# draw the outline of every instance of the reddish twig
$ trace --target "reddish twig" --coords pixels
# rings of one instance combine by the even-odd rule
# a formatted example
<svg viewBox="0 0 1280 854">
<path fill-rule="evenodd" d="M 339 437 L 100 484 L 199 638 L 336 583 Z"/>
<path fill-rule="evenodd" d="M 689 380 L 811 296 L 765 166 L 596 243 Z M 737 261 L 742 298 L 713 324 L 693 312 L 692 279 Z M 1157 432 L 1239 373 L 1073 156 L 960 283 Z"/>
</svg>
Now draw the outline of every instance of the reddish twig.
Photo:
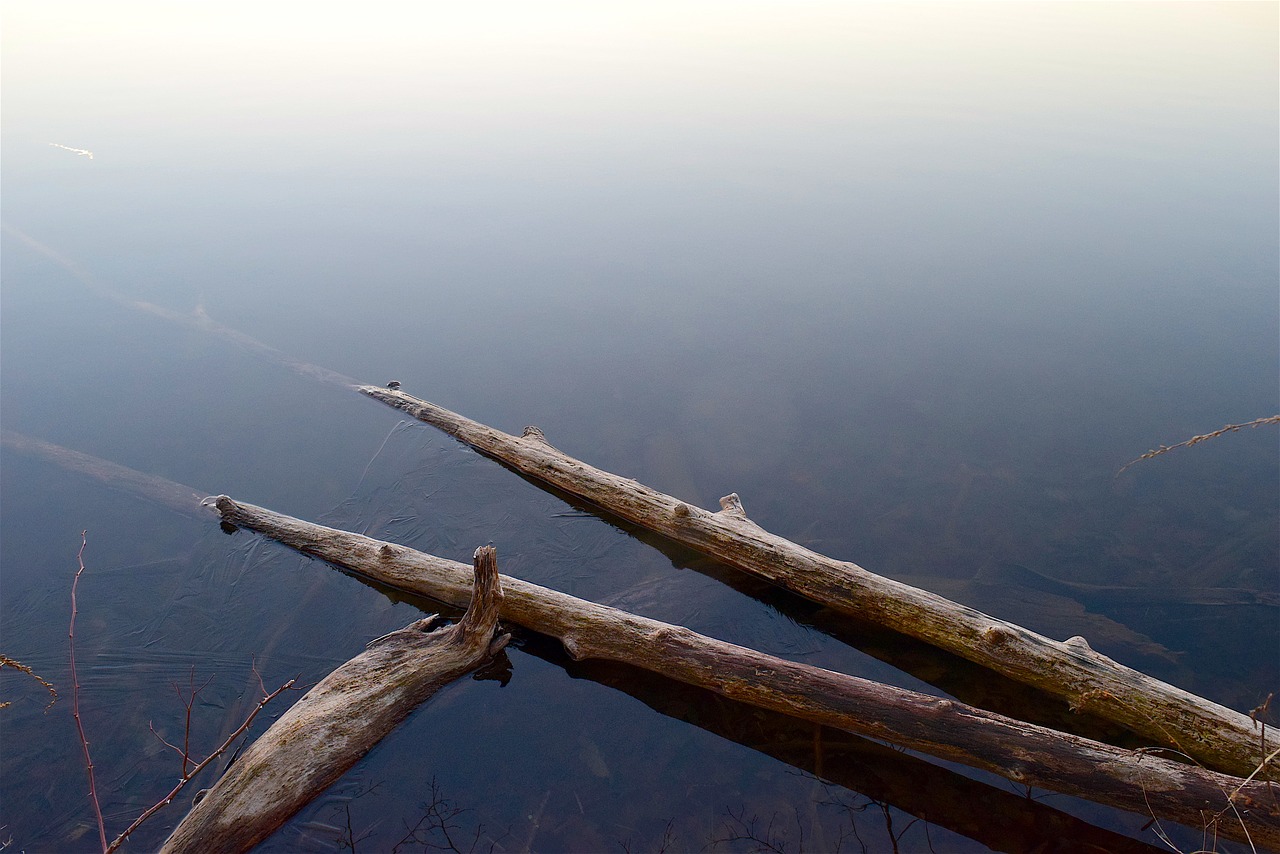
<svg viewBox="0 0 1280 854">
<path fill-rule="evenodd" d="M 209 677 L 198 689 L 194 685 L 195 666 L 191 665 L 189 677 L 189 693 L 184 700 L 181 690 L 175 682 L 173 685 L 174 689 L 180 700 L 184 704 L 185 710 L 184 743 L 182 753 L 183 760 L 182 773 L 186 777 L 188 764 L 192 762 L 189 751 L 191 727 L 191 715 L 195 699 L 200 692 L 211 683 L 213 677 Z M 261 692 L 266 695 L 265 685 Z"/>
<path fill-rule="evenodd" d="M 154 727 L 153 723 L 149 721 L 149 728 L 153 735 L 163 744 L 175 752 L 180 756 L 185 756 L 182 749 L 167 741 Z M 185 762 L 184 764 L 184 774 L 185 772 Z"/>
<path fill-rule="evenodd" d="M 87 531 L 82 531 L 82 543 L 77 556 L 78 568 L 74 576 L 71 591 L 71 616 L 69 630 L 70 667 L 73 686 L 73 717 L 75 721 L 84 755 L 88 778 L 90 799 L 94 810 L 100 836 L 101 847 L 105 854 L 108 850 L 104 821 L 97 792 L 93 764 L 81 717 L 79 705 L 80 687 L 78 681 L 75 653 L 75 636 L 74 632 L 77 613 L 77 603 L 76 596 L 79 579 L 85 570 L 83 555 L 87 542 Z"/>
</svg>

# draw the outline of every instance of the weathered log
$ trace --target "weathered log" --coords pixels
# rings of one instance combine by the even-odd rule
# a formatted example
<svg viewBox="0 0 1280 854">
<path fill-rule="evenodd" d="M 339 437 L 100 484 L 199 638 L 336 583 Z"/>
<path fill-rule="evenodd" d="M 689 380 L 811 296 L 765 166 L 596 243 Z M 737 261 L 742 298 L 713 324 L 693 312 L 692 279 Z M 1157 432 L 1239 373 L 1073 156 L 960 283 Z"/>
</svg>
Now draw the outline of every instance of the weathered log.
<svg viewBox="0 0 1280 854">
<path fill-rule="evenodd" d="M 626 665 L 601 661 L 566 662 L 562 651 L 550 655 L 547 641 L 523 644 L 520 651 L 537 655 L 565 668 L 574 679 L 587 679 L 626 693 L 659 712 L 776 759 L 817 778 L 878 803 L 886 804 L 931 825 L 974 840 L 995 852 L 1093 852 L 1097 854 L 1169 854 L 1167 849 L 1097 826 L 997 782 L 983 782 L 909 753 L 862 737 L 735 701 L 702 689 Z"/>
<path fill-rule="evenodd" d="M 721 511 L 710 513 L 626 478 L 591 467 L 553 448 L 537 428 L 527 428 L 521 437 L 512 436 L 400 391 L 360 385 L 361 392 L 433 426 L 527 476 L 582 499 L 628 521 L 813 600 L 917 638 L 1067 701 L 1073 707 L 1122 724 L 1157 746 L 1174 749 L 1215 770 L 1242 776 L 1255 773 L 1264 759 L 1280 747 L 1280 735 L 1265 731 L 1250 717 L 1143 674 L 1094 651 L 1082 636 L 1060 642 L 914 587 L 874 574 L 855 564 L 826 557 L 762 529 L 748 518 L 736 493 L 721 499 Z M 1280 781 L 1280 770 L 1267 766 L 1258 776 Z"/>
<path fill-rule="evenodd" d="M 1020 784 L 1036 786 L 1196 827 L 1211 824 L 1225 837 L 1280 846 L 1280 807 L 1267 783 L 1240 779 L 1021 722 L 963 704 L 793 662 L 697 634 L 689 630 L 586 601 L 504 576 L 501 618 L 559 639 L 571 657 L 625 662 L 751 704 L 992 772 Z M 297 550 L 390 586 L 460 607 L 467 597 L 465 565 L 360 535 L 323 527 L 221 496 L 214 502 L 224 522 L 252 529 Z"/>
<path fill-rule="evenodd" d="M 162 852 L 244 852 L 266 838 L 352 766 L 420 704 L 445 685 L 486 662 L 504 646 L 508 636 L 494 637 L 503 594 L 493 548 L 481 547 L 475 554 L 474 585 L 459 598 L 470 605 L 459 623 L 438 629 L 439 617 L 427 617 L 369 643 L 367 650 L 334 670 L 277 720 L 229 769 L 182 820 L 163 845 Z"/>
</svg>

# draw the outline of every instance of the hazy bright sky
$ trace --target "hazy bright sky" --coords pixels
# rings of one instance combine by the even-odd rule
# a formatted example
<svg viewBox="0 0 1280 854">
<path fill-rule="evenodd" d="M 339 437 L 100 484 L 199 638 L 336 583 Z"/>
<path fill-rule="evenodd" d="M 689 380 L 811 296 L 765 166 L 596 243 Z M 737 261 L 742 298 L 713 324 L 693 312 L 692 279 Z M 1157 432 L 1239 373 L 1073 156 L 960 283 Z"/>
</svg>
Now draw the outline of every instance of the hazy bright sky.
<svg viewBox="0 0 1280 854">
<path fill-rule="evenodd" d="M 10 0 L 4 8 L 4 104 L 9 131 L 94 149 L 98 126 L 131 118 L 136 131 L 196 136 L 240 122 L 251 137 L 303 131 L 341 136 L 344 122 L 373 122 L 388 133 L 432 131 L 431 113 L 440 132 L 471 133 L 526 126 L 533 111 L 545 122 L 549 111 L 571 125 L 641 126 L 711 120 L 730 124 L 768 104 L 780 120 L 830 115 L 834 122 L 896 114 L 944 94 L 959 115 L 996 111 L 1031 118 L 1048 111 L 1069 125 L 1072 110 L 1089 113 L 1132 102 L 1149 86 L 1152 111 L 1165 108 L 1170 90 L 1189 100 L 1237 91 L 1240 104 L 1256 103 L 1274 68 L 1278 7 L 1275 3 L 902 4 L 824 3 L 529 3 L 57 2 Z M 886 57 L 899 73 L 881 80 Z"/>
</svg>

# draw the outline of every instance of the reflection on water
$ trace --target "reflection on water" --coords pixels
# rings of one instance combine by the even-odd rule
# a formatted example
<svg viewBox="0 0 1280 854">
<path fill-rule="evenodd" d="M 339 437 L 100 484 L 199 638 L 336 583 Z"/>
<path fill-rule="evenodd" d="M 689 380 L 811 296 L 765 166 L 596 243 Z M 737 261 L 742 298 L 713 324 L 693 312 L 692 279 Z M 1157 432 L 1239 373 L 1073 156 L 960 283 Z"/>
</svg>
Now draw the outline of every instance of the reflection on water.
<svg viewBox="0 0 1280 854">
<path fill-rule="evenodd" d="M 13 432 L 170 481 L 462 559 L 492 539 L 512 575 L 785 656 L 910 687 L 1009 699 L 937 658 L 725 575 L 718 567 L 588 514 L 324 378 L 403 382 L 406 390 L 512 433 L 534 422 L 565 452 L 705 507 L 734 491 L 768 530 L 1059 637 L 1081 633 L 1108 655 L 1242 710 L 1279 686 L 1276 434 L 1249 430 L 1116 472 L 1147 448 L 1277 411 L 1276 10 L 1267 4 L 1081 5 L 628 4 L 401 11 L 220 4 L 217 13 L 164 3 L 6 7 L 3 268 L 0 643 L 64 693 L 54 709 L 28 677 L 3 670 L 0 835 L 27 850 L 93 850 L 95 843 L 65 691 L 67 595 L 81 529 L 90 531 L 77 628 L 86 710 L 109 825 L 119 829 L 170 785 L 172 758 L 147 730 L 179 719 L 169 684 L 196 669 L 213 680 L 195 714 L 201 744 L 216 744 L 252 702 L 251 656 L 267 681 L 315 680 L 424 605 L 391 598 L 251 537 L 55 465 L 9 443 Z M 625 671 L 580 667 L 529 637 L 511 655 L 511 683 L 467 682 L 442 693 L 265 849 L 335 850 L 350 818 L 362 850 L 389 849 L 439 796 L 507 850 L 672 850 L 774 825 L 791 847 L 883 850 L 892 826 L 903 850 L 1014 850 L 1066 820 L 1152 843 L 1144 819 L 1058 798 L 1013 815 L 967 771 L 913 790 L 893 781 L 941 771 L 894 765 L 879 749 L 812 734 Z M 179 809 L 133 841 L 153 848 Z M 966 824 L 963 807 L 1007 818 Z"/>
</svg>

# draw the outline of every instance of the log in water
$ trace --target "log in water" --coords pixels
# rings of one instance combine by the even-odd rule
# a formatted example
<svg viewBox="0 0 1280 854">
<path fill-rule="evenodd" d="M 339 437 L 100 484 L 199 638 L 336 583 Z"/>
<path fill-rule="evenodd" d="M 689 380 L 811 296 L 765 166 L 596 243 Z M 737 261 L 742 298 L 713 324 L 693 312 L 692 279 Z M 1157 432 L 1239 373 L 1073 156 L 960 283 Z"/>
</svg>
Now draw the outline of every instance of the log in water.
<svg viewBox="0 0 1280 854">
<path fill-rule="evenodd" d="M 886 741 L 1000 775 L 1019 784 L 1044 788 L 1196 827 L 1211 824 L 1224 837 L 1280 846 L 1280 809 L 1265 782 L 1240 779 L 1029 724 L 943 698 L 933 697 L 782 659 L 505 576 L 500 618 L 559 639 L 573 658 L 623 662 L 748 703 L 846 731 Z M 215 504 L 224 522 L 254 530 L 290 547 L 389 586 L 461 607 L 468 599 L 468 567 L 398 545 L 318 525 L 220 496 Z"/>
<path fill-rule="evenodd" d="M 1121 724 L 1149 740 L 1151 746 L 1172 749 L 1222 773 L 1280 780 L 1280 769 L 1262 763 L 1280 747 L 1280 735 L 1264 730 L 1249 716 L 1199 697 L 1125 666 L 1093 650 L 1082 636 L 1059 642 L 926 591 L 875 574 L 855 564 L 821 555 L 762 529 L 748 518 L 736 493 L 721 499 L 722 510 L 709 512 L 625 478 L 590 466 L 552 447 L 538 428 L 528 427 L 521 438 L 507 434 L 400 391 L 374 386 L 359 386 L 361 392 L 437 428 L 536 481 L 578 497 L 632 523 L 817 602 L 927 642 L 1066 701 L 1071 707 Z"/>
<path fill-rule="evenodd" d="M 426 618 L 369 643 L 368 650 L 330 673 L 271 726 L 217 782 L 173 831 L 161 850 L 167 854 L 247 851 L 268 836 L 349 769 L 414 709 L 442 687 L 485 663 L 506 644 L 507 636 L 494 637 L 502 596 L 494 550 L 485 546 L 476 552 L 473 591 L 465 594 L 471 605 L 459 623 L 440 629 L 438 617 Z"/>
</svg>

